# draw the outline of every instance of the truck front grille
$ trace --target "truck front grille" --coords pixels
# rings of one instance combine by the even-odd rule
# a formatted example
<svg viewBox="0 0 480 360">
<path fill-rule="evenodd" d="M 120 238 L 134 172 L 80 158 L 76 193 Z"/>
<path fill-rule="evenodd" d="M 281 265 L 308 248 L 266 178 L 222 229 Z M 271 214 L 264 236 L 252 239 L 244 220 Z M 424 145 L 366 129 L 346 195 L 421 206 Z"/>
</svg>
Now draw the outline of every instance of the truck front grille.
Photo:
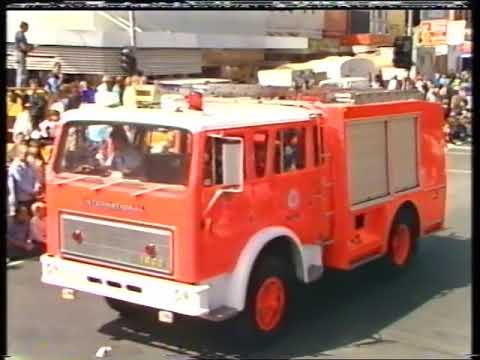
<svg viewBox="0 0 480 360">
<path fill-rule="evenodd" d="M 167 230 L 154 227 L 149 227 L 120 222 L 63 213 L 60 217 L 62 249 L 63 254 L 93 259 L 134 268 L 139 268 L 150 271 L 156 271 L 170 274 L 172 270 L 172 233 Z"/>
</svg>

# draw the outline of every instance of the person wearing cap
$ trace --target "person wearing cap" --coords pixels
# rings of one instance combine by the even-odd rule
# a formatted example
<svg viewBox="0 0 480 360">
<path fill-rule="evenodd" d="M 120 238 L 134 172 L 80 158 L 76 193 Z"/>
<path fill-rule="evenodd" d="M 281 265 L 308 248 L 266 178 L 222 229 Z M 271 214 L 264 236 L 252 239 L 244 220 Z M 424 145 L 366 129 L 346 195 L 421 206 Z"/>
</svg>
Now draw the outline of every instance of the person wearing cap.
<svg viewBox="0 0 480 360">
<path fill-rule="evenodd" d="M 114 80 L 110 77 L 104 77 L 103 83 L 98 87 L 97 86 L 97 91 L 95 95 L 95 103 L 106 107 L 112 106 L 116 106 L 120 104 L 120 99 L 117 93 L 113 91 L 114 85 Z"/>
</svg>

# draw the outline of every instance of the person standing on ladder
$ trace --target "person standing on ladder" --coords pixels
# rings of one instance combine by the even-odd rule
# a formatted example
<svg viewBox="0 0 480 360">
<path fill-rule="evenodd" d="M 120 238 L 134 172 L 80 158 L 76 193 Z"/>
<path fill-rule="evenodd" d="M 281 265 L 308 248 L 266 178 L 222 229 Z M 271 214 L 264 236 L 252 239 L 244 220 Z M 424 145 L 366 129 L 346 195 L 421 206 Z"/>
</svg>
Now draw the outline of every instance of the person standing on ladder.
<svg viewBox="0 0 480 360">
<path fill-rule="evenodd" d="M 15 44 L 17 60 L 17 67 L 16 86 L 21 87 L 26 84 L 27 76 L 26 60 L 28 53 L 34 49 L 34 46 L 28 43 L 25 34 L 28 31 L 29 27 L 28 23 L 22 21 L 20 25 L 20 30 L 16 33 L 15 38 Z"/>
</svg>

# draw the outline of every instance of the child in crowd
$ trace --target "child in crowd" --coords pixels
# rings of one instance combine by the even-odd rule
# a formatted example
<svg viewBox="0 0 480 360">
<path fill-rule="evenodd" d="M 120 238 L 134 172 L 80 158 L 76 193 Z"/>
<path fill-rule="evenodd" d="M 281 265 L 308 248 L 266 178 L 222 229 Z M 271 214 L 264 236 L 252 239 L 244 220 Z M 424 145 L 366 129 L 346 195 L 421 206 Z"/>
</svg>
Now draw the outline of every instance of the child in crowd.
<svg viewBox="0 0 480 360">
<path fill-rule="evenodd" d="M 40 193 L 45 187 L 45 162 L 41 154 L 41 150 L 38 142 L 34 141 L 30 141 L 30 145 L 28 149 L 27 157 L 27 161 L 30 166 L 34 169 L 37 181 L 40 186 Z"/>
<path fill-rule="evenodd" d="M 30 137 L 32 130 L 33 132 L 32 118 L 30 113 L 31 105 L 26 99 L 24 102 L 23 109 L 17 116 L 14 123 L 13 128 L 13 137 L 15 137 L 19 134 L 23 134 L 26 138 Z"/>
<path fill-rule="evenodd" d="M 33 216 L 30 222 L 30 237 L 33 243 L 41 247 L 45 247 L 46 237 L 46 221 L 47 209 L 45 203 L 37 202 L 32 205 L 32 209 Z"/>
</svg>

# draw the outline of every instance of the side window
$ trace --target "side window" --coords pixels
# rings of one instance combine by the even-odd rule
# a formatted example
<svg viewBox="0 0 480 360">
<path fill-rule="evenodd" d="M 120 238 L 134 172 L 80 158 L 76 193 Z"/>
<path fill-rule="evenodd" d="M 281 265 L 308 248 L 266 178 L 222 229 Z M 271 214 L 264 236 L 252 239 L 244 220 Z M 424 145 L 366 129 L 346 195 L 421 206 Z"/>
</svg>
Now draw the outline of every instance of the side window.
<svg viewBox="0 0 480 360">
<path fill-rule="evenodd" d="M 283 173 L 303 169 L 305 166 L 305 128 L 289 128 L 280 130 L 277 132 L 275 144 L 275 173 Z"/>
<path fill-rule="evenodd" d="M 204 155 L 204 186 L 210 186 L 220 184 L 222 183 L 222 156 L 221 151 L 222 151 L 220 142 L 216 138 L 212 137 L 207 137 Z"/>
<path fill-rule="evenodd" d="M 207 136 L 205 149 L 204 156 L 204 186 L 209 186 L 218 185 L 223 183 L 223 174 L 222 151 L 222 141 L 218 138 Z M 246 177 L 246 156 L 244 156 L 243 176 Z M 240 138 L 245 138 L 241 135 L 225 135 Z"/>
<path fill-rule="evenodd" d="M 268 138 L 268 131 L 259 131 L 254 133 L 253 137 L 255 169 L 256 177 L 261 177 L 265 176 L 267 160 Z"/>
<path fill-rule="evenodd" d="M 317 126 L 319 125 L 314 125 L 313 128 L 313 134 L 314 156 L 314 166 L 318 166 L 324 162 L 324 158 L 321 156 L 324 154 L 323 141 L 323 128 L 319 127 Z"/>
</svg>

